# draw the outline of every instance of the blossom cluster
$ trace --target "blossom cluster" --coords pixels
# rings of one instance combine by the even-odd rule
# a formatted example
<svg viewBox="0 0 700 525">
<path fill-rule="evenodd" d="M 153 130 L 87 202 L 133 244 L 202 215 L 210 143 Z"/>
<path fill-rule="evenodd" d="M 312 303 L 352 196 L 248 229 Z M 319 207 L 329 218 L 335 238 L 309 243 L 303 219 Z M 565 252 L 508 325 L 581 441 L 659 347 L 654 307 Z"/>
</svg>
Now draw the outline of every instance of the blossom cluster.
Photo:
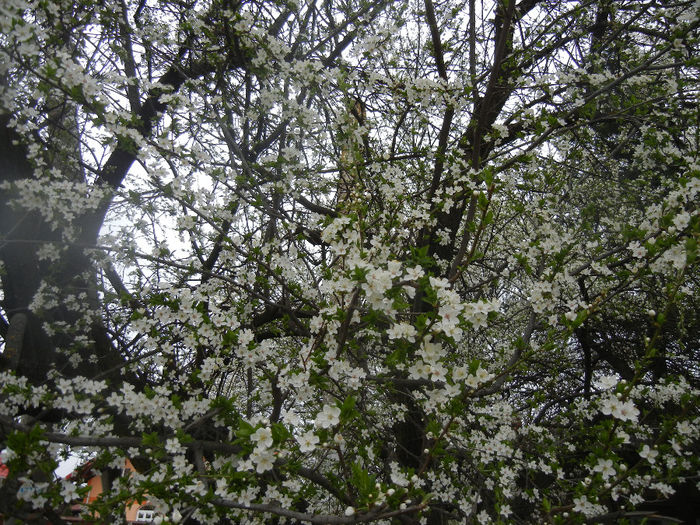
<svg viewBox="0 0 700 525">
<path fill-rule="evenodd" d="M 540 3 L 505 24 L 499 11 L 469 12 L 459 3 L 289 2 L 204 3 L 188 10 L 182 2 L 75 2 L 12 0 L 0 7 L 0 116 L 7 124 L 0 149 L 13 168 L 0 172 L 0 325 L 3 345 L 0 395 L 3 459 L 12 475 L 0 488 L 23 513 L 67 507 L 82 497 L 81 486 L 50 476 L 59 455 L 79 454 L 111 485 L 85 511 L 105 517 L 133 501 L 149 501 L 160 522 L 374 522 L 583 523 L 670 496 L 698 471 L 700 432 L 697 332 L 700 167 L 697 163 L 693 67 L 697 9 L 687 2 L 661 6 L 624 0 L 609 11 L 598 3 Z M 590 36 L 590 21 L 603 18 L 618 32 Z M 19 311 L 31 324 L 25 334 L 11 318 Z M 114 478 L 127 457 L 138 471 Z"/>
</svg>

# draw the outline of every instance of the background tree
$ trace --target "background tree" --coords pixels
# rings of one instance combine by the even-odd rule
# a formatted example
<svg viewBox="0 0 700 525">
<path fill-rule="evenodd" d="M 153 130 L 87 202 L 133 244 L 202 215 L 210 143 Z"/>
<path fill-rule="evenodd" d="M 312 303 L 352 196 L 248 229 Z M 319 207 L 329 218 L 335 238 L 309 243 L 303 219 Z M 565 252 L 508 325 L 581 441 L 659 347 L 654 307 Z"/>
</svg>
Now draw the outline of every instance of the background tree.
<svg viewBox="0 0 700 525">
<path fill-rule="evenodd" d="M 14 1 L 2 7 L 0 201 L 2 400 L 0 435 L 12 476 L 1 488 L 2 513 L 24 519 L 42 513 L 53 521 L 75 495 L 69 483 L 50 479 L 59 454 L 92 457 L 108 488 L 93 508 L 106 517 L 145 493 L 164 520 L 341 523 L 571 522 L 617 520 L 642 503 L 667 498 L 697 473 L 698 425 L 698 126 L 698 8 L 694 3 L 497 1 L 345 2 L 113 1 Z M 118 476 L 125 456 L 138 466 L 137 476 Z"/>
</svg>

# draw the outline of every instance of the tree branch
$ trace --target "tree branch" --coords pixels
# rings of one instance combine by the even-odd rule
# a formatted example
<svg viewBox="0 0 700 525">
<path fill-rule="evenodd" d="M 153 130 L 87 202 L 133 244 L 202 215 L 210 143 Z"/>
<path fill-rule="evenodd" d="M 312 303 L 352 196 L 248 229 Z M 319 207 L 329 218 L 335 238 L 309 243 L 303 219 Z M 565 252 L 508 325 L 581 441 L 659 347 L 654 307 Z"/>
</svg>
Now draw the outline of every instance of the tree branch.
<svg viewBox="0 0 700 525">
<path fill-rule="evenodd" d="M 142 437 L 105 437 L 83 436 L 73 436 L 56 432 L 44 432 L 41 436 L 41 440 L 53 443 L 60 443 L 72 446 L 89 447 L 145 448 L 152 448 L 144 443 Z M 222 442 L 203 440 L 196 440 L 181 444 L 188 449 L 197 449 L 235 454 L 240 453 L 240 447 Z M 0 425 L 25 433 L 29 433 L 33 427 L 15 421 L 10 417 L 0 414 Z M 159 436 L 160 442 L 164 443 L 168 438 L 176 437 L 176 433 Z"/>
<path fill-rule="evenodd" d="M 432 0 L 424 0 L 426 10 L 426 14 L 431 35 L 433 51 L 433 53 L 438 71 L 441 78 L 446 81 L 448 80 L 446 68 L 444 60 L 444 55 L 443 48 L 440 37 L 440 33 L 438 27 L 436 17 Z"/>
</svg>

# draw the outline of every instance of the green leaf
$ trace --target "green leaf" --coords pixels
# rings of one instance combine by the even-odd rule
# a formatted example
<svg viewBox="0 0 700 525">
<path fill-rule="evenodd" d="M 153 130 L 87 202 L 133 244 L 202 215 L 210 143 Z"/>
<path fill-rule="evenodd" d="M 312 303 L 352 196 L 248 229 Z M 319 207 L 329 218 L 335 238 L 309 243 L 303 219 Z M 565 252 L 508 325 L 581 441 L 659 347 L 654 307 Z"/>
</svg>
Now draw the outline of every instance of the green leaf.
<svg viewBox="0 0 700 525">
<path fill-rule="evenodd" d="M 271 428 L 272 436 L 275 443 L 282 443 L 288 440 L 291 436 L 290 431 L 286 428 L 284 424 L 280 423 L 272 423 Z"/>
<path fill-rule="evenodd" d="M 349 418 L 355 411 L 355 407 L 357 399 L 354 395 L 349 395 L 345 400 L 341 406 L 341 419 L 345 420 Z"/>
<path fill-rule="evenodd" d="M 248 440 L 255 431 L 255 428 L 249 423 L 243 420 L 239 421 L 239 426 L 235 433 L 237 437 Z"/>
<path fill-rule="evenodd" d="M 142 433 L 142 444 L 147 447 L 156 447 L 160 445 L 160 440 L 159 436 L 157 432 L 150 433 Z"/>
<path fill-rule="evenodd" d="M 358 463 L 354 463 L 351 468 L 352 474 L 351 478 L 352 482 L 351 484 L 358 492 L 363 499 L 369 497 L 375 489 L 376 477 L 372 476 L 364 469 Z"/>
<path fill-rule="evenodd" d="M 494 173 L 492 168 L 488 167 L 482 171 L 481 175 L 487 186 L 489 186 L 492 184 L 494 177 Z M 482 194 L 480 194 L 480 200 Z"/>
<path fill-rule="evenodd" d="M 686 239 L 685 245 L 686 253 L 686 260 L 688 264 L 694 263 L 697 257 L 697 240 L 691 236 L 690 238 Z"/>
</svg>

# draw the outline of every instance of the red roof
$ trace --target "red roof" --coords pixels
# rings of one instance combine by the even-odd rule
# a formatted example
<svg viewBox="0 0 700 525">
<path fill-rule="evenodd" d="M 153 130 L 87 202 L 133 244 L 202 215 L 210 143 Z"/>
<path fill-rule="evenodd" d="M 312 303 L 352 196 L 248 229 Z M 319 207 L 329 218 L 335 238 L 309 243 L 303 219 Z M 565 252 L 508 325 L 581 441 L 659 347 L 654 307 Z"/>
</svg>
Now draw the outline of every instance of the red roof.
<svg viewBox="0 0 700 525">
<path fill-rule="evenodd" d="M 96 475 L 96 474 L 92 469 L 94 462 L 91 460 L 77 467 L 70 473 L 65 476 L 65 480 L 86 480 Z"/>
</svg>

